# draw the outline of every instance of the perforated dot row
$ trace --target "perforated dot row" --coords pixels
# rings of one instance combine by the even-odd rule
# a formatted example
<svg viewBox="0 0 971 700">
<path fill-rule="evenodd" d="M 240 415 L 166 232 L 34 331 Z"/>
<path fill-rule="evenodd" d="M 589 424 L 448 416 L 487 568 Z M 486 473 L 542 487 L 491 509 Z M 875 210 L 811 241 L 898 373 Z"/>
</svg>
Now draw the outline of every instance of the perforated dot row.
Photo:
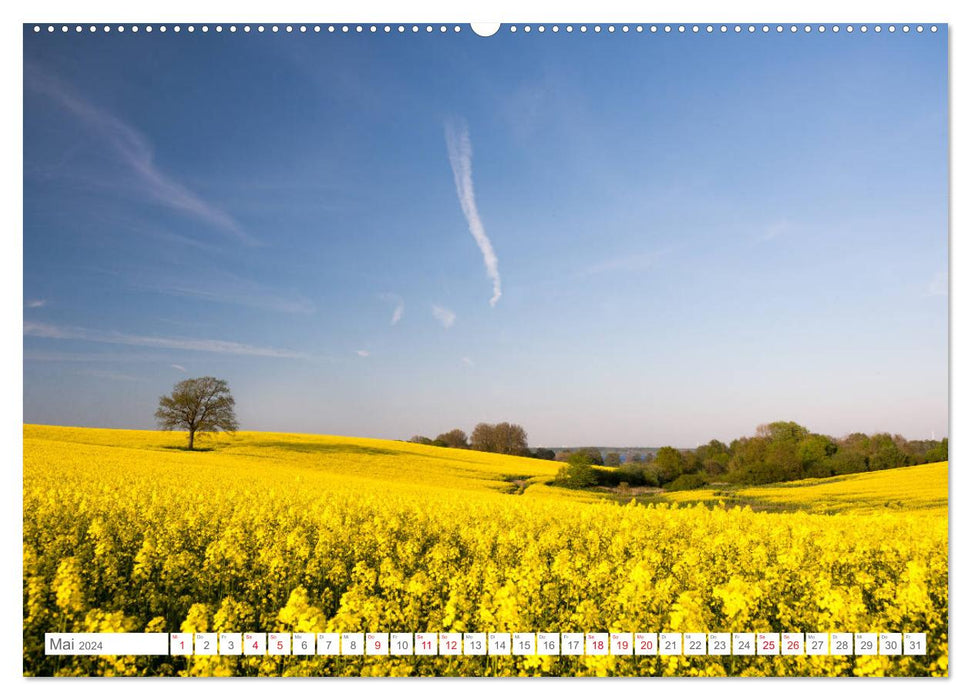
<svg viewBox="0 0 971 700">
<path fill-rule="evenodd" d="M 379 33 L 431 32 L 446 33 L 451 32 L 458 33 L 463 31 L 461 26 L 431 25 L 274 25 L 157 25 L 33 25 L 33 32 L 39 33 L 45 30 L 49 33 L 60 32 L 67 33 L 72 31 L 76 33 L 114 32 L 123 33 L 127 31 L 133 33 L 143 32 L 148 33 L 155 31 L 163 33 L 170 31 L 175 33 L 186 32 L 191 33 L 198 32 L 207 33 L 211 31 L 218 33 L 226 32 L 287 33 Z"/>
<path fill-rule="evenodd" d="M 460 33 L 463 27 L 457 25 L 240 25 L 184 25 L 33 25 L 33 32 L 91 33 L 100 32 L 136 33 L 141 32 L 199 32 L 288 33 L 420 33 Z M 510 25 L 504 28 L 510 33 L 533 33 L 559 32 L 628 33 L 730 33 L 821 33 L 858 32 L 893 33 L 899 30 L 904 33 L 925 31 L 925 25 L 845 25 L 689 25 L 534 25 Z M 938 26 L 932 25 L 927 28 L 930 32 L 938 32 Z"/>
<path fill-rule="evenodd" d="M 544 33 L 548 29 L 555 33 L 562 31 L 569 33 L 576 31 L 583 33 L 590 31 L 597 33 L 633 32 L 668 33 L 758 33 L 782 32 L 797 33 L 828 32 L 837 33 L 844 31 L 851 33 L 857 30 L 864 33 L 871 30 L 879 34 L 885 29 L 892 34 L 898 30 L 907 33 L 914 31 L 922 34 L 925 30 L 925 25 L 860 25 L 856 26 L 850 25 L 764 25 L 567 25 L 562 28 L 558 25 L 547 26 L 543 25 L 525 25 L 520 28 L 515 25 L 509 25 L 508 32 L 515 33 L 521 31 L 525 33 L 537 32 Z M 932 25 L 927 28 L 931 32 L 937 32 L 939 27 Z"/>
</svg>

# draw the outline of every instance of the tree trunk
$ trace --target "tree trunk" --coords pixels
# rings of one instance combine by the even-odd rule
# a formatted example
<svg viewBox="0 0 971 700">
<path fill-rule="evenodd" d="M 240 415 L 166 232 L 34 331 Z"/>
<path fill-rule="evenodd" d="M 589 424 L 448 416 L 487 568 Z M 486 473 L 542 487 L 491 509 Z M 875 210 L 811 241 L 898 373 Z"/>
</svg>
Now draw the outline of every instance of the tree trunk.
<svg viewBox="0 0 971 700">
<path fill-rule="evenodd" d="M 190 451 L 194 449 L 194 430 L 190 428 L 189 433 L 188 444 L 188 448 Z"/>
</svg>

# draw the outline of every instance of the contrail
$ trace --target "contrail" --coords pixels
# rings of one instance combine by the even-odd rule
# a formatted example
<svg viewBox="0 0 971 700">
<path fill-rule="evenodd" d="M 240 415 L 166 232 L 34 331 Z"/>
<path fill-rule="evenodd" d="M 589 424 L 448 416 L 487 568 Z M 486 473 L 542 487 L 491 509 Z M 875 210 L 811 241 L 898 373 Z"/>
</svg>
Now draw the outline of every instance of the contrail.
<svg viewBox="0 0 971 700">
<path fill-rule="evenodd" d="M 472 149 L 467 126 L 463 123 L 446 122 L 445 134 L 449 157 L 459 201 L 470 230 L 482 254 L 487 274 L 493 284 L 493 295 L 490 301 L 490 306 L 495 306 L 501 296 L 501 283 L 498 267 L 498 261 L 491 242 L 486 233 L 478 212 L 475 199 L 471 167 Z"/>
<path fill-rule="evenodd" d="M 152 146 L 143 134 L 122 120 L 86 101 L 51 75 L 29 63 L 25 68 L 25 87 L 49 98 L 76 118 L 92 132 L 100 137 L 101 152 L 113 154 L 120 163 L 127 167 L 130 183 L 137 186 L 150 198 L 166 206 L 202 220 L 247 245 L 255 245 L 259 242 L 243 230 L 229 214 L 205 200 L 176 179 L 164 173 L 156 164 Z"/>
</svg>

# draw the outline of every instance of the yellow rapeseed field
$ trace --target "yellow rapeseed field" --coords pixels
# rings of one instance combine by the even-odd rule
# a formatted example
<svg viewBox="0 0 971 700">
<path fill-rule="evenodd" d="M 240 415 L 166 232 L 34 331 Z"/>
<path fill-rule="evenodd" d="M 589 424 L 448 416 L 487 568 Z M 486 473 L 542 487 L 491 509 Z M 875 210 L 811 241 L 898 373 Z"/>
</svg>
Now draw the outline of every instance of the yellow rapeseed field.
<svg viewBox="0 0 971 700">
<path fill-rule="evenodd" d="M 733 489 L 703 489 L 665 493 L 661 498 L 668 502 L 686 504 L 700 502 L 710 503 L 739 501 L 768 509 L 797 509 L 815 513 L 868 513 L 896 511 L 919 512 L 946 519 L 948 498 L 948 462 L 940 462 L 896 469 L 854 474 L 821 479 L 808 479 L 769 486 L 756 486 Z"/>
<path fill-rule="evenodd" d="M 852 486 L 853 502 L 869 499 L 871 508 L 834 514 L 754 512 L 751 508 L 618 504 L 548 486 L 557 463 L 369 439 L 245 432 L 204 442 L 209 451 L 183 452 L 184 434 L 24 426 L 24 673 L 42 675 L 946 675 L 948 640 L 948 541 L 946 508 L 907 507 L 911 492 L 923 505 L 928 481 L 946 495 L 947 465 L 878 475 L 894 481 L 892 508 L 883 489 Z M 926 631 L 929 654 L 919 657 L 179 657 L 44 657 L 43 634 L 49 631 L 295 631 L 318 632 L 412 631 L 691 632 L 722 631 Z M 839 499 L 840 486 L 824 486 L 818 497 Z M 761 488 L 770 499 L 788 488 Z"/>
</svg>

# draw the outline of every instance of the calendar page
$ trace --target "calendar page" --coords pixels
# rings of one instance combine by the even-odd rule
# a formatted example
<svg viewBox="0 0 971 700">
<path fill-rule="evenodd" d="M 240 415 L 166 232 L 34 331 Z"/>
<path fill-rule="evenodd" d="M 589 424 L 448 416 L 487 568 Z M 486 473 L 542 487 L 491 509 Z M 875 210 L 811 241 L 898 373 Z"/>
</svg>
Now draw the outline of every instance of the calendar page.
<svg viewBox="0 0 971 700">
<path fill-rule="evenodd" d="M 23 29 L 23 676 L 877 677 L 948 676 L 949 219 L 947 23 L 417 23 L 239 22 L 26 23 Z"/>
</svg>

